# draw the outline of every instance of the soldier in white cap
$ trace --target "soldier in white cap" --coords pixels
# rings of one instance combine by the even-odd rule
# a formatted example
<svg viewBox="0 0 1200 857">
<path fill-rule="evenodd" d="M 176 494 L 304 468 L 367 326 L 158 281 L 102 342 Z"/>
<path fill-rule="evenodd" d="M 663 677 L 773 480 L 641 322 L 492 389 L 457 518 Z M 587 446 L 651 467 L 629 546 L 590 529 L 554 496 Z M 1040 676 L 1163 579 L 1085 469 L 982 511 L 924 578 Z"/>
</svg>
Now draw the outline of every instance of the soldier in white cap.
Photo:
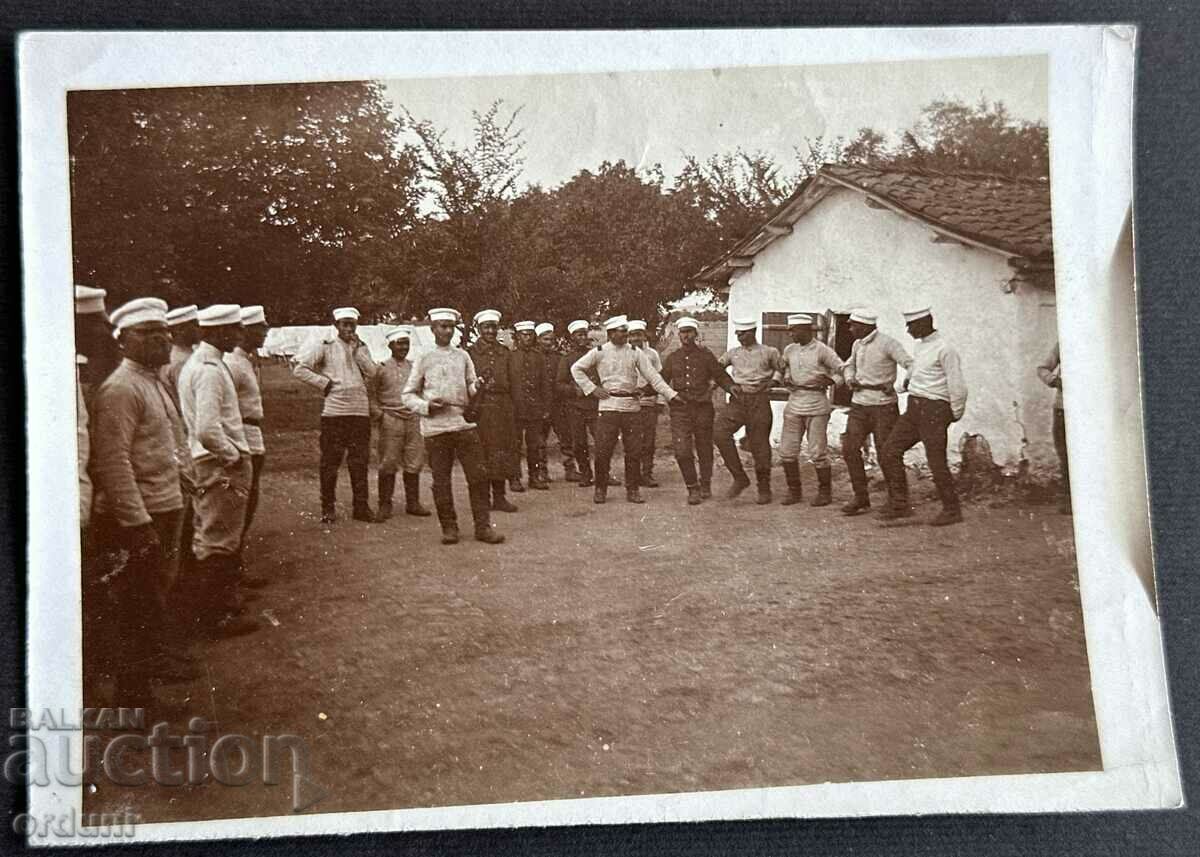
<svg viewBox="0 0 1200 857">
<path fill-rule="evenodd" d="M 421 429 L 433 477 L 433 495 L 438 518 L 442 528 L 442 544 L 456 544 L 460 538 L 451 480 L 454 461 L 458 460 L 468 483 L 475 539 L 488 544 L 499 544 L 505 539 L 491 527 L 489 495 L 490 488 L 484 450 L 475 425 L 465 419 L 465 411 L 472 409 L 483 384 L 467 351 L 450 346 L 459 316 L 456 310 L 436 307 L 428 312 L 436 347 L 417 356 L 402 395 L 403 402 L 410 410 L 421 415 Z"/>
<path fill-rule="evenodd" d="M 250 452 L 252 475 L 241 541 L 242 549 L 258 505 L 261 477 L 265 461 L 265 446 L 262 428 L 263 409 L 258 361 L 258 350 L 264 342 L 269 329 L 262 306 L 255 305 L 240 308 L 241 340 L 232 351 L 224 354 L 224 360 L 233 377 L 246 439 Z"/>
<path fill-rule="evenodd" d="M 519 508 L 506 498 L 506 482 L 517 491 L 525 490 L 518 479 L 519 459 L 514 412 L 512 369 L 512 353 L 498 338 L 501 313 L 493 309 L 484 309 L 475 314 L 474 320 L 479 336 L 468 350 L 476 373 L 481 380 L 482 390 L 478 399 L 478 434 L 484 450 L 485 466 L 489 481 L 492 510 L 513 513 Z"/>
<path fill-rule="evenodd" d="M 179 374 L 199 342 L 198 305 L 192 304 L 167 310 L 166 320 L 171 336 L 171 353 L 168 363 L 159 369 L 160 376 L 182 414 L 178 390 Z M 195 559 L 192 547 L 194 534 L 194 497 L 195 493 L 194 472 L 189 455 L 186 466 L 180 468 L 181 484 L 184 504 L 182 529 L 180 566 L 186 573 L 193 567 Z"/>
<path fill-rule="evenodd" d="M 667 355 L 663 362 L 663 377 L 680 395 L 671 401 L 669 407 L 673 451 L 687 488 L 689 505 L 696 505 L 711 497 L 711 482 L 713 467 L 713 434 L 714 420 L 713 389 L 715 384 L 729 393 L 734 389 L 734 382 L 712 352 L 698 344 L 699 326 L 694 318 L 683 317 L 675 321 L 681 347 Z"/>
<path fill-rule="evenodd" d="M 126 303 L 111 314 L 124 359 L 96 390 L 93 403 L 92 440 L 97 545 L 101 548 L 102 575 L 89 582 L 90 598 L 104 597 L 115 608 L 114 625 L 125 636 L 124 649 L 138 655 L 112 666 L 118 685 L 118 698 L 123 705 L 147 700 L 151 677 L 169 680 L 193 677 L 185 662 L 169 645 L 171 593 L 177 579 L 183 504 L 179 468 L 189 453 L 180 415 L 157 370 L 168 361 L 171 341 L 166 321 L 167 304 L 157 298 L 142 298 Z"/>
<path fill-rule="evenodd" d="M 640 413 L 639 381 L 645 381 L 669 401 L 679 396 L 666 382 L 645 353 L 628 345 L 628 321 L 625 315 L 610 317 L 604 324 L 609 341 L 599 348 L 587 352 L 571 366 L 572 377 L 582 391 L 599 399 L 596 439 L 596 465 L 594 503 L 606 503 L 611 457 L 619 436 L 624 447 L 626 496 L 630 503 L 643 503 L 639 488 L 641 473 L 641 435 L 638 424 Z M 592 375 L 598 377 L 599 383 L 593 380 Z"/>
<path fill-rule="evenodd" d="M 949 426 L 963 417 L 967 400 L 967 389 L 957 351 L 947 343 L 936 329 L 929 305 L 922 304 L 904 313 L 908 334 L 918 341 L 906 386 L 909 394 L 906 411 L 896 422 L 880 454 L 880 462 L 890 487 L 890 505 L 881 515 L 886 519 L 909 517 L 912 513 L 908 497 L 907 475 L 903 459 L 905 452 L 919 442 L 923 445 L 927 461 L 942 503 L 942 511 L 929 522 L 936 527 L 962 522 L 960 503 L 947 461 L 947 435 Z"/>
<path fill-rule="evenodd" d="M 178 403 L 178 378 L 183 366 L 189 359 L 200 339 L 197 315 L 199 307 L 194 304 L 172 308 L 167 314 L 167 323 L 171 333 L 172 342 L 169 363 L 160 370 L 162 377 Z"/>
<path fill-rule="evenodd" d="M 95 386 L 89 381 L 89 353 L 112 349 L 111 327 L 106 314 L 104 300 L 106 294 L 105 290 L 76 285 L 75 292 L 77 410 L 77 456 L 80 510 L 81 545 L 87 546 L 86 532 L 89 524 L 93 495 L 93 488 L 88 472 L 90 450 L 89 427 L 89 409 L 92 391 Z"/>
<path fill-rule="evenodd" d="M 651 488 L 659 487 L 659 483 L 654 479 L 654 454 L 657 444 L 657 426 L 665 401 L 643 378 L 639 377 L 639 404 L 641 408 L 638 421 L 641 433 L 640 447 L 642 451 L 640 479 L 640 485 Z M 659 352 L 648 344 L 647 323 L 642 320 L 631 320 L 628 325 L 630 346 L 644 353 L 656 370 L 662 373 L 662 360 Z"/>
<path fill-rule="evenodd" d="M 1061 514 L 1072 514 L 1068 455 L 1062 387 L 1062 372 L 1059 343 L 1056 341 L 1053 347 L 1037 368 L 1038 377 L 1047 386 L 1055 390 L 1053 410 L 1052 435 L 1056 452 L 1060 462 L 1060 493 L 1058 509 Z"/>
<path fill-rule="evenodd" d="M 403 471 L 406 514 L 424 517 L 432 513 L 420 503 L 420 473 L 424 463 L 425 451 L 420 429 L 420 416 L 405 405 L 401 396 L 414 364 L 407 358 L 411 348 L 412 330 L 411 325 L 402 325 L 389 330 L 385 337 L 392 356 L 381 364 L 371 384 L 371 406 L 373 419 L 378 421 L 378 520 L 385 521 L 391 516 L 397 470 Z"/>
<path fill-rule="evenodd" d="M 76 353 L 85 359 L 76 361 L 85 401 L 90 407 L 91 395 L 108 374 L 114 370 L 122 358 L 112 334 L 113 330 L 105 311 L 106 290 L 79 285 L 75 285 L 75 331 Z"/>
<path fill-rule="evenodd" d="M 802 482 L 799 460 L 802 439 L 806 438 L 809 458 L 815 469 L 818 481 L 818 492 L 810 505 L 820 507 L 831 503 L 831 467 L 828 451 L 828 424 L 832 408 L 827 389 L 842 380 L 842 361 L 831 347 L 815 338 L 815 319 L 809 314 L 800 313 L 787 316 L 787 322 L 792 342 L 782 352 L 786 366 L 782 384 L 789 389 L 789 397 L 784 409 L 782 431 L 779 449 L 788 489 L 783 505 L 792 505 L 802 501 Z"/>
<path fill-rule="evenodd" d="M 336 334 L 316 342 L 299 355 L 293 374 L 300 380 L 322 391 L 324 398 L 321 416 L 319 471 L 322 515 L 322 523 L 333 523 L 336 518 L 336 489 L 339 471 L 343 458 L 347 459 L 352 491 L 352 517 L 358 521 L 373 522 L 376 517 L 369 504 L 368 471 L 370 452 L 370 411 L 368 383 L 378 369 L 366 345 L 356 334 L 360 312 L 352 307 L 339 307 L 332 312 Z"/>
<path fill-rule="evenodd" d="M 886 440 L 899 416 L 898 399 L 896 390 L 897 366 L 907 370 L 912 366 L 912 358 L 896 339 L 877 329 L 877 313 L 869 308 L 856 308 L 850 315 L 849 326 L 854 339 L 850 356 L 845 363 L 843 373 L 845 383 L 853 393 L 842 440 L 842 452 L 853 490 L 853 498 L 842 507 L 842 513 L 851 516 L 869 512 L 870 501 L 863 457 L 864 443 L 873 435 L 876 454 L 880 454 Z"/>
<path fill-rule="evenodd" d="M 716 416 L 714 428 L 715 443 L 734 481 L 726 496 L 732 500 L 751 484 L 742 465 L 734 438 L 735 433 L 745 425 L 748 444 L 754 459 L 758 492 L 756 502 L 761 505 L 771 503 L 771 457 L 770 438 L 773 416 L 769 395 L 771 387 L 782 379 L 785 366 L 779 349 L 756 342 L 757 323 L 751 318 L 738 318 L 732 322 L 740 346 L 725 352 L 719 360 L 721 366 L 730 368 L 735 392 Z"/>
<path fill-rule="evenodd" d="M 550 431 L 555 432 L 564 473 L 564 480 L 568 482 L 578 482 L 580 477 L 574 458 L 574 447 L 567 410 L 567 402 L 560 393 L 557 382 L 565 359 L 559 348 L 554 326 L 551 322 L 541 322 L 534 328 L 545 359 L 546 386 L 550 413 L 543 423 L 542 434 L 544 447 L 548 447 Z M 544 475 L 549 480 L 549 472 Z"/>
<path fill-rule="evenodd" d="M 545 445 L 541 426 L 549 414 L 550 397 L 546 381 L 545 356 L 538 346 L 535 323 L 531 321 L 518 321 L 514 326 L 518 343 L 511 356 L 514 410 L 518 451 L 524 446 L 530 489 L 549 490 L 545 458 Z M 520 482 L 519 471 L 516 482 Z"/>
<path fill-rule="evenodd" d="M 215 620 L 213 630 L 223 637 L 253 631 L 257 625 L 239 617 L 242 609 L 239 596 L 241 547 L 252 468 L 234 380 L 222 356 L 233 350 L 242 339 L 240 305 L 220 304 L 204 308 L 197 313 L 202 339 L 179 375 L 180 402 L 195 471 L 196 495 L 194 499 L 196 578 L 205 591 L 209 620 Z"/>
<path fill-rule="evenodd" d="M 598 401 L 595 397 L 586 395 L 576 383 L 571 373 L 572 365 L 594 347 L 589 335 L 590 324 L 585 320 L 579 319 L 569 323 L 570 348 L 563 356 L 558 368 L 556 383 L 558 399 L 562 404 L 568 423 L 568 430 L 573 446 L 573 460 L 579 472 L 578 482 L 582 488 L 594 485 L 594 475 L 591 452 L 589 448 L 589 434 L 595 439 Z M 592 377 L 593 383 L 598 383 L 598 378 Z M 610 485 L 614 483 L 610 476 Z"/>
</svg>

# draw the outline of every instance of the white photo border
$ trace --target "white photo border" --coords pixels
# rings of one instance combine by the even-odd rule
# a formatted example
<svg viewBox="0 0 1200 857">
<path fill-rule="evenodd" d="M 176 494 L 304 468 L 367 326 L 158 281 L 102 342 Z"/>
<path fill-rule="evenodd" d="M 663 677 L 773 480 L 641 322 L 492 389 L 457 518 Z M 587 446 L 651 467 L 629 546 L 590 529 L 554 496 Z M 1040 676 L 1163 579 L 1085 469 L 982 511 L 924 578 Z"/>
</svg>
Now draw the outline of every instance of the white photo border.
<svg viewBox="0 0 1200 857">
<path fill-rule="evenodd" d="M 1132 202 L 1134 26 L 1078 26 L 546 32 L 26 33 L 19 42 L 20 135 L 28 458 L 28 708 L 75 712 L 82 706 L 79 560 L 76 492 L 75 415 L 71 241 L 66 109 L 67 90 L 287 82 L 695 69 L 741 66 L 794 66 L 1039 54 L 1049 57 L 1051 169 L 1057 300 L 1062 355 L 1073 380 L 1066 393 L 1079 582 L 1104 771 L 811 785 L 727 791 L 149 824 L 137 827 L 137 841 L 413 830 L 707 820 L 949 813 L 1089 811 L 1180 807 L 1183 799 L 1171 722 L 1161 633 L 1153 597 L 1135 298 L 1121 250 Z M 36 817 L 82 811 L 82 789 L 53 784 L 29 788 L 29 812 Z M 44 844 L 88 844 L 99 840 L 77 836 Z"/>
</svg>

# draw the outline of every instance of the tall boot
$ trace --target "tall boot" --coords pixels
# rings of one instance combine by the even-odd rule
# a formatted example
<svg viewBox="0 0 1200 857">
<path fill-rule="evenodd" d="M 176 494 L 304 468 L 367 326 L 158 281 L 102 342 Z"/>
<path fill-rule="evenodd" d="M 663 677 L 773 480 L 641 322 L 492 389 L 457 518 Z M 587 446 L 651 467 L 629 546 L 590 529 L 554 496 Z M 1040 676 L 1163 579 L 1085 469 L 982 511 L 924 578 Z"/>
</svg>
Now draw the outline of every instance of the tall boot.
<svg viewBox="0 0 1200 857">
<path fill-rule="evenodd" d="M 765 505 L 772 502 L 771 479 L 771 474 L 770 470 L 763 470 L 761 471 L 756 471 L 757 487 L 757 496 L 755 502 L 760 505 Z"/>
<path fill-rule="evenodd" d="M 750 485 L 750 481 L 741 462 L 734 439 L 730 436 L 721 438 L 716 445 L 728 470 L 733 478 L 733 484 L 725 494 L 728 499 L 736 498 Z"/>
<path fill-rule="evenodd" d="M 409 515 L 425 517 L 431 515 L 430 510 L 422 505 L 419 498 L 420 474 L 404 472 L 403 477 L 403 482 L 405 494 L 405 512 Z M 389 492 L 388 499 L 389 511 L 391 504 L 391 496 Z"/>
<path fill-rule="evenodd" d="M 590 461 L 588 457 L 584 457 L 579 464 L 579 483 L 581 487 L 591 487 L 594 483 L 593 469 Z"/>
<path fill-rule="evenodd" d="M 802 482 L 799 461 L 786 461 L 782 463 L 788 490 L 787 496 L 781 501 L 781 505 L 788 506 L 800 503 L 802 499 Z"/>
<path fill-rule="evenodd" d="M 581 481 L 581 474 L 573 459 L 564 462 L 564 481 L 577 483 Z"/>
<path fill-rule="evenodd" d="M 505 537 L 492 529 L 490 518 L 490 482 L 482 481 L 469 486 L 470 502 L 474 525 L 474 536 L 476 540 L 490 544 L 498 544 L 505 541 Z"/>
<path fill-rule="evenodd" d="M 818 480 L 818 495 L 812 500 L 811 505 L 815 507 L 819 507 L 831 504 L 831 490 L 832 476 L 830 466 L 816 467 L 816 472 Z"/>
<path fill-rule="evenodd" d="M 378 472 L 378 496 L 377 521 L 382 522 L 388 520 L 393 514 L 393 498 L 396 478 L 394 473 Z"/>
<path fill-rule="evenodd" d="M 518 507 L 507 499 L 505 492 L 505 480 L 493 480 L 490 482 L 491 500 L 491 509 L 508 513 L 512 513 L 517 511 Z"/>
</svg>

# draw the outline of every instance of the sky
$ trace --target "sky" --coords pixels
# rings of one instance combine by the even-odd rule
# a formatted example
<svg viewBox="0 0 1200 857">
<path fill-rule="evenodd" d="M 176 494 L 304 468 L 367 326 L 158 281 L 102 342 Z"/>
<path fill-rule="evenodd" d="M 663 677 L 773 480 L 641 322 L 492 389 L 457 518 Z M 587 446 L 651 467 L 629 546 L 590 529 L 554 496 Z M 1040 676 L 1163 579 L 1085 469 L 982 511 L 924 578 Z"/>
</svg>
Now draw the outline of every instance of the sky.
<svg viewBox="0 0 1200 857">
<path fill-rule="evenodd" d="M 914 125 L 923 105 L 938 98 L 1002 101 L 1015 118 L 1048 121 L 1047 61 L 1044 56 L 807 66 L 748 67 L 691 71 L 386 80 L 385 88 L 392 101 L 447 132 L 446 140 L 466 146 L 471 140 L 472 110 L 483 112 L 498 98 L 509 108 L 522 107 L 517 123 L 526 139 L 524 181 L 551 187 L 607 160 L 645 167 L 660 162 L 669 178 L 679 172 L 687 153 L 702 158 L 741 147 L 749 151 L 763 150 L 790 165 L 794 146 L 802 146 L 805 137 L 851 137 L 864 125 L 888 134 Z"/>
</svg>

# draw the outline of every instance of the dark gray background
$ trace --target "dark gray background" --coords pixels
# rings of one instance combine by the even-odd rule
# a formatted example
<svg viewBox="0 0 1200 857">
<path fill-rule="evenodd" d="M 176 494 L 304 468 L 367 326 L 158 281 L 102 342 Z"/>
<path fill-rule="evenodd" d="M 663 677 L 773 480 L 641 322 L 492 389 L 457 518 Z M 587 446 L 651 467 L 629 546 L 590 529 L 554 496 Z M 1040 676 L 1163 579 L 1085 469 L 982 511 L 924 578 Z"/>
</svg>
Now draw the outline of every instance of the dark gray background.
<svg viewBox="0 0 1200 857">
<path fill-rule="evenodd" d="M 1200 95 L 1200 13 L 1192 2 L 1096 2 L 840 0 L 797 2 L 660 0 L 656 2 L 517 0 L 428 0 L 417 2 L 323 0 L 294 5 L 260 0 L 124 0 L 120 2 L 0 2 L 0 188 L 0 220 L 4 241 L 0 256 L 0 312 L 8 334 L 0 339 L 0 608 L 0 708 L 24 705 L 24 394 L 21 347 L 15 72 L 15 37 L 20 29 L 521 29 L 990 24 L 1131 22 L 1139 25 L 1135 224 L 1153 527 L 1160 599 L 1181 765 L 1187 792 L 1199 783 L 1196 747 L 1198 694 L 1195 616 L 1200 599 L 1196 558 L 1200 548 L 1197 423 L 1200 412 L 1200 301 L 1194 284 L 1200 240 L 1197 227 L 1197 102 Z M 1200 812 L 1168 812 L 719 823 L 384 835 L 164 847 L 176 854 L 372 853 L 630 854 L 744 854 L 1088 855 L 1200 855 Z M 0 779 L 0 840 L 14 850 L 24 847 L 11 830 L 11 818 L 23 809 L 23 791 Z"/>
</svg>

